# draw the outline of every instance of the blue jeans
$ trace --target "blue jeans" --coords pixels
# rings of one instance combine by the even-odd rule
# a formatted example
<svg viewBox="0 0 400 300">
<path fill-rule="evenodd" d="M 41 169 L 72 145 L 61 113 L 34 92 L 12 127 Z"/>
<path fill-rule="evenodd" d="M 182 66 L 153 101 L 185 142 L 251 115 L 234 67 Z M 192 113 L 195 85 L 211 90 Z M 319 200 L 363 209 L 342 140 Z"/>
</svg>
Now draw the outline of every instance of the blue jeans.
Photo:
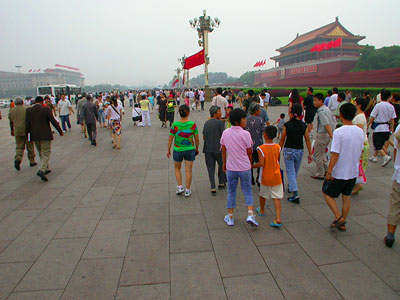
<svg viewBox="0 0 400 300">
<path fill-rule="evenodd" d="M 62 125 L 63 132 L 64 131 L 66 131 L 66 123 L 68 127 L 70 129 L 71 129 L 70 118 L 69 120 L 69 115 L 61 115 L 60 117 Z"/>
<path fill-rule="evenodd" d="M 288 180 L 288 189 L 292 192 L 297 192 L 298 190 L 297 181 L 297 177 L 301 164 L 304 151 L 303 149 L 284 148 L 283 152 L 284 156 L 285 163 Z"/>
<path fill-rule="evenodd" d="M 105 123 L 105 114 L 104 110 L 100 110 L 98 111 L 99 115 L 99 123 L 102 124 L 100 123 Z"/>
<path fill-rule="evenodd" d="M 251 180 L 252 176 L 251 173 L 251 169 L 246 171 L 232 171 L 228 170 L 226 171 L 227 177 L 228 189 L 227 204 L 227 208 L 236 208 L 236 191 L 238 183 L 239 177 L 240 180 L 242 191 L 245 197 L 246 206 L 252 206 L 253 204 L 252 184 Z"/>
</svg>

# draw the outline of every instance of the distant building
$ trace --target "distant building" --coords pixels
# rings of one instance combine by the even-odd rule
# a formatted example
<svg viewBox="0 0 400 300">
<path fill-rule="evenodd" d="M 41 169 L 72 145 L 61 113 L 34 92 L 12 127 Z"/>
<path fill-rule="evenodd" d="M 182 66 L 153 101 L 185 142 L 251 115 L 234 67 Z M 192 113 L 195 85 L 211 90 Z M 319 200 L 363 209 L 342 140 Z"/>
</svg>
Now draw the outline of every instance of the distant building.
<svg viewBox="0 0 400 300">
<path fill-rule="evenodd" d="M 84 84 L 84 79 L 83 75 L 79 72 L 54 68 L 53 69 L 47 68 L 43 72 L 35 73 L 23 73 L 0 71 L 0 89 L 23 89 L 36 88 L 39 86 L 54 84 L 74 84 L 83 88 Z"/>
<path fill-rule="evenodd" d="M 288 44 L 280 48 L 276 49 L 280 54 L 271 58 L 275 63 L 275 68 L 263 71 L 256 72 L 254 84 L 264 86 L 302 86 L 306 85 L 321 86 L 331 85 L 350 86 L 370 86 L 374 79 L 377 85 L 390 86 L 396 82 L 396 76 L 389 76 L 384 82 L 379 78 L 375 77 L 369 73 L 349 72 L 356 66 L 360 53 L 364 46 L 357 44 L 366 36 L 354 35 L 343 26 L 336 17 L 335 21 L 331 23 L 301 35 L 297 35 L 295 39 Z M 327 43 L 341 38 L 341 46 L 318 52 L 311 52 L 311 49 L 318 44 Z M 398 77 L 398 70 L 393 70 Z M 400 81 L 397 76 L 397 82 Z"/>
</svg>

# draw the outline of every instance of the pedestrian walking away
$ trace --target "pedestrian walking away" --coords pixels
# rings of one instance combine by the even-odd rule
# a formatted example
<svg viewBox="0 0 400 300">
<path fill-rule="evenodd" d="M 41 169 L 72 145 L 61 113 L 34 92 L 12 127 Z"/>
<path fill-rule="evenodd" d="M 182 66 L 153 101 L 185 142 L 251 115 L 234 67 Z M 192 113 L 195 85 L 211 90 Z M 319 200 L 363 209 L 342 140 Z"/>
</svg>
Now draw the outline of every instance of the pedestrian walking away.
<svg viewBox="0 0 400 300">
<path fill-rule="evenodd" d="M 184 192 L 185 197 L 190 197 L 192 193 L 190 188 L 192 180 L 192 168 L 195 157 L 199 152 L 198 150 L 199 146 L 198 130 L 197 126 L 193 121 L 189 120 L 190 112 L 189 106 L 185 105 L 181 105 L 178 111 L 180 116 L 180 120 L 173 123 L 170 132 L 168 143 L 167 157 L 171 158 L 171 149 L 172 143 L 174 143 L 173 152 L 173 156 L 176 180 L 177 180 L 176 194 L 179 195 Z M 181 167 L 183 160 L 185 160 L 185 181 L 186 189 L 183 189 Z"/>
<path fill-rule="evenodd" d="M 10 125 L 11 134 L 15 139 L 16 148 L 16 152 L 14 160 L 14 166 L 16 170 L 20 171 L 20 165 L 22 161 L 25 148 L 26 148 L 31 167 L 32 167 L 38 164 L 35 161 L 35 156 L 34 145 L 32 141 L 28 141 L 26 134 L 25 126 L 26 116 L 26 108 L 22 99 L 17 97 L 14 102 L 14 107 L 10 109 L 8 116 Z"/>
<path fill-rule="evenodd" d="M 63 137 L 63 132 L 50 110 L 46 107 L 42 107 L 44 97 L 38 96 L 35 99 L 35 105 L 26 109 L 26 128 L 25 128 L 28 141 L 33 141 L 40 157 L 40 165 L 37 174 L 43 181 L 48 181 L 46 175 L 50 173 L 49 163 L 51 151 L 51 140 L 53 140 L 53 135 L 50 126 L 50 122 L 59 133 Z"/>
</svg>

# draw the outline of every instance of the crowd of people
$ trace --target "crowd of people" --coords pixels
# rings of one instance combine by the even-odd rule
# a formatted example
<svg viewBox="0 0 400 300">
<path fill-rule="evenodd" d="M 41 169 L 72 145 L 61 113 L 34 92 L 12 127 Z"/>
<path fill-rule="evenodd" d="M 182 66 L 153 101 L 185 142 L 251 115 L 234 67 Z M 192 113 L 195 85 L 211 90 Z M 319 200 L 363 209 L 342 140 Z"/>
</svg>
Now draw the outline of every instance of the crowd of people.
<svg viewBox="0 0 400 300">
<path fill-rule="evenodd" d="M 297 205 L 301 202 L 297 180 L 304 154 L 304 148 L 307 148 L 307 163 L 315 162 L 315 171 L 311 178 L 322 181 L 321 186 L 323 196 L 334 217 L 331 227 L 346 232 L 346 224 L 351 205 L 351 195 L 360 192 L 366 183 L 366 171 L 368 161 L 375 163 L 381 155 L 383 168 L 392 160 L 389 149 L 392 145 L 395 159 L 400 132 L 398 125 L 400 109 L 400 94 L 383 89 L 375 99 L 370 99 L 368 91 L 361 97 L 352 98 L 350 91 L 342 93 L 334 87 L 325 98 L 322 93 L 315 93 L 312 87 L 307 88 L 305 100 L 295 88 L 289 96 L 288 120 L 283 112 L 277 121 L 271 124 L 268 115 L 268 106 L 272 98 L 266 89 L 257 95 L 251 90 L 237 92 L 217 88 L 212 100 L 208 118 L 201 131 L 205 161 L 209 176 L 211 195 L 217 195 L 217 189 L 227 189 L 227 213 L 223 218 L 228 226 L 233 226 L 238 183 L 240 183 L 248 213 L 246 221 L 250 226 L 258 226 L 255 215 L 264 216 L 266 199 L 271 199 L 275 209 L 275 217 L 270 226 L 278 228 L 282 226 L 281 205 L 285 188 L 289 194 L 288 201 Z M 70 117 L 74 113 L 83 135 L 93 146 L 97 146 L 97 125 L 110 131 L 113 149 L 121 149 L 122 122 L 125 118 L 125 98 L 132 109 L 132 121 L 135 126 L 152 127 L 150 115 L 157 112 L 161 127 L 169 128 L 167 158 L 173 157 L 177 185 L 176 194 L 191 197 L 192 167 L 200 148 L 199 129 L 190 117 L 192 113 L 204 111 L 205 93 L 203 89 L 182 90 L 166 90 L 111 92 L 83 94 L 71 101 L 67 95 L 36 97 L 34 101 L 16 98 L 9 113 L 11 135 L 15 136 L 16 150 L 13 167 L 19 170 L 25 148 L 27 149 L 30 167 L 36 166 L 34 145 L 40 156 L 40 165 L 37 174 L 43 181 L 48 181 L 46 175 L 50 173 L 49 163 L 53 133 L 50 123 L 62 136 L 72 128 Z M 400 224 L 400 161 L 396 159 L 388 220 L 388 232 L 384 243 L 389 247 L 393 246 L 396 226 Z M 371 128 L 374 154 L 369 157 L 369 128 Z M 279 161 L 282 153 L 288 186 L 284 186 L 284 172 Z M 259 197 L 259 206 L 254 205 L 253 193 L 255 184 Z M 338 208 L 336 200 L 342 194 L 342 209 Z M 184 160 L 185 182 L 183 185 L 182 166 Z M 218 187 L 215 178 L 215 172 L 218 178 Z"/>
</svg>

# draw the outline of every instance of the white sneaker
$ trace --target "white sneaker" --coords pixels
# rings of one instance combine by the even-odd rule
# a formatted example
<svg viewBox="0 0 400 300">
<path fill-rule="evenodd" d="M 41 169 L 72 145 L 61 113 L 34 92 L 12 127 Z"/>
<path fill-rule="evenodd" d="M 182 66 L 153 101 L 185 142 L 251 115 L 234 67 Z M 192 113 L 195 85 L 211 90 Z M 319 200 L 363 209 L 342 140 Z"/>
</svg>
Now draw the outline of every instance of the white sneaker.
<svg viewBox="0 0 400 300">
<path fill-rule="evenodd" d="M 255 216 L 250 216 L 250 214 L 247 218 L 246 222 L 251 226 L 253 227 L 257 227 L 258 225 L 258 223 L 256 221 Z"/>
<path fill-rule="evenodd" d="M 387 155 L 383 158 L 383 162 L 382 167 L 385 167 L 392 159 L 393 158 Z"/>
<path fill-rule="evenodd" d="M 377 157 L 376 157 L 373 156 L 369 158 L 369 162 L 370 161 L 374 163 L 377 163 Z"/>
<path fill-rule="evenodd" d="M 179 195 L 183 193 L 184 192 L 184 188 L 181 186 L 177 186 L 176 189 L 176 194 Z"/>
<path fill-rule="evenodd" d="M 185 195 L 183 196 L 187 197 L 190 197 L 192 193 L 191 190 L 187 189 L 185 191 Z"/>
<path fill-rule="evenodd" d="M 233 226 L 234 224 L 234 220 L 233 216 L 231 219 L 229 216 L 230 215 L 226 215 L 224 218 L 224 220 L 228 226 Z"/>
</svg>

